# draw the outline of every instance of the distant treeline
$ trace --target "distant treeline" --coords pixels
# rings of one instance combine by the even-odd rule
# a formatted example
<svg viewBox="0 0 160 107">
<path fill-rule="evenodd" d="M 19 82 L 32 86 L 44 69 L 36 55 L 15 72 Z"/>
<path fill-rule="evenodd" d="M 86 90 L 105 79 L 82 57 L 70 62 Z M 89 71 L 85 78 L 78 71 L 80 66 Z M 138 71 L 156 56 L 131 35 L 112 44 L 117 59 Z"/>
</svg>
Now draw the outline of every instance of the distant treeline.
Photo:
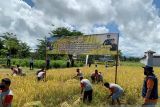
<svg viewBox="0 0 160 107">
<path fill-rule="evenodd" d="M 130 61 L 139 62 L 141 58 L 137 57 L 127 57 L 123 56 L 119 59 L 121 59 L 121 61 Z"/>
</svg>

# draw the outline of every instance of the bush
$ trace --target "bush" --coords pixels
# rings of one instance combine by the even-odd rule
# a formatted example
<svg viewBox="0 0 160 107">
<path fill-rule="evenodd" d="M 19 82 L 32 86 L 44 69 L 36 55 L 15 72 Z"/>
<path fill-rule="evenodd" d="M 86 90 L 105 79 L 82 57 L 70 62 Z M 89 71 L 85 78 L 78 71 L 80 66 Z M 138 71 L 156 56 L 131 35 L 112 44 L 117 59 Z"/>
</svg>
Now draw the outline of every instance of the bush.
<svg viewBox="0 0 160 107">
<path fill-rule="evenodd" d="M 51 67 L 54 68 L 63 68 L 67 67 L 67 62 L 62 60 L 55 60 L 57 61 L 52 61 L 51 63 Z M 81 62 L 75 62 L 74 65 L 74 67 L 82 67 L 84 64 Z"/>
<path fill-rule="evenodd" d="M 22 67 L 29 67 L 29 59 L 11 59 L 11 65 L 13 66 L 20 65 Z M 50 68 L 63 68 L 67 67 L 67 62 L 63 60 L 51 60 L 50 64 Z M 34 68 L 38 68 L 45 67 L 46 63 L 45 65 L 45 60 L 34 60 Z M 74 67 L 82 67 L 84 64 L 81 62 L 77 62 L 75 61 Z M 4 62 L 3 64 L 5 64 Z"/>
</svg>

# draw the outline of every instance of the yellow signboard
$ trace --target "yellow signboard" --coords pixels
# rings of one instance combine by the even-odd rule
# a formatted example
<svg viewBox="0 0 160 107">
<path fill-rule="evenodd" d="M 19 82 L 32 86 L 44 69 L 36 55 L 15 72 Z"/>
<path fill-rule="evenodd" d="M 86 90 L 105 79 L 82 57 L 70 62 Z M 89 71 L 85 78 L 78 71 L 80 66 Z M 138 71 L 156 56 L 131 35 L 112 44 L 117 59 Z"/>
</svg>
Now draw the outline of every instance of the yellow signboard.
<svg viewBox="0 0 160 107">
<path fill-rule="evenodd" d="M 101 55 L 112 54 L 116 54 L 118 46 L 118 42 L 119 36 L 118 38 L 118 33 L 106 33 L 104 34 L 95 34 L 91 35 L 73 36 L 67 36 L 57 37 L 53 37 L 47 40 L 47 54 L 73 54 L 77 55 L 81 54 L 94 55 Z"/>
</svg>

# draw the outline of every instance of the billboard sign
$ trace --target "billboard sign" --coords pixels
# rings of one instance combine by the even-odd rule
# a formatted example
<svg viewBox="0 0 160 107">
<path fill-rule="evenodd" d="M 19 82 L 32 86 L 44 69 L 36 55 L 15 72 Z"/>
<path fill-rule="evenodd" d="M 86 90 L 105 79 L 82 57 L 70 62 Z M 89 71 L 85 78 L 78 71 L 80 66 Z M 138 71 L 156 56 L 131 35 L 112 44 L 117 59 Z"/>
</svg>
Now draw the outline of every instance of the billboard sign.
<svg viewBox="0 0 160 107">
<path fill-rule="evenodd" d="M 107 33 L 103 34 L 96 34 L 90 35 L 74 36 L 70 36 L 54 37 L 47 39 L 47 54 L 73 54 L 77 55 L 81 54 L 92 55 L 98 55 L 117 54 L 118 42 L 119 36 L 118 38 L 118 33 Z"/>
</svg>

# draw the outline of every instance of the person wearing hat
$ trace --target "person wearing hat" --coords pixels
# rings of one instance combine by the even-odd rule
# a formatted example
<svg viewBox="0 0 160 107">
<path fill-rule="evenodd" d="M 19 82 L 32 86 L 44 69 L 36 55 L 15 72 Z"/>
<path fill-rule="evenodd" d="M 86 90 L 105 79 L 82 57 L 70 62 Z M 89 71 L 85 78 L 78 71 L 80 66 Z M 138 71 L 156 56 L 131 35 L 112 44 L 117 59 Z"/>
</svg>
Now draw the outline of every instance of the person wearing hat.
<svg viewBox="0 0 160 107">
<path fill-rule="evenodd" d="M 9 89 L 11 82 L 12 81 L 8 78 L 4 78 L 1 80 L 0 87 L 0 107 L 11 107 L 12 100 L 13 98 L 13 94 L 11 90 Z"/>
<path fill-rule="evenodd" d="M 158 80 L 154 73 L 153 67 L 146 65 L 144 68 L 143 66 L 144 70 L 144 74 L 146 77 L 144 79 L 142 90 L 142 97 L 144 98 L 144 102 L 143 106 L 147 105 L 151 106 L 152 104 L 152 106 L 156 105 L 158 98 Z"/>
</svg>

